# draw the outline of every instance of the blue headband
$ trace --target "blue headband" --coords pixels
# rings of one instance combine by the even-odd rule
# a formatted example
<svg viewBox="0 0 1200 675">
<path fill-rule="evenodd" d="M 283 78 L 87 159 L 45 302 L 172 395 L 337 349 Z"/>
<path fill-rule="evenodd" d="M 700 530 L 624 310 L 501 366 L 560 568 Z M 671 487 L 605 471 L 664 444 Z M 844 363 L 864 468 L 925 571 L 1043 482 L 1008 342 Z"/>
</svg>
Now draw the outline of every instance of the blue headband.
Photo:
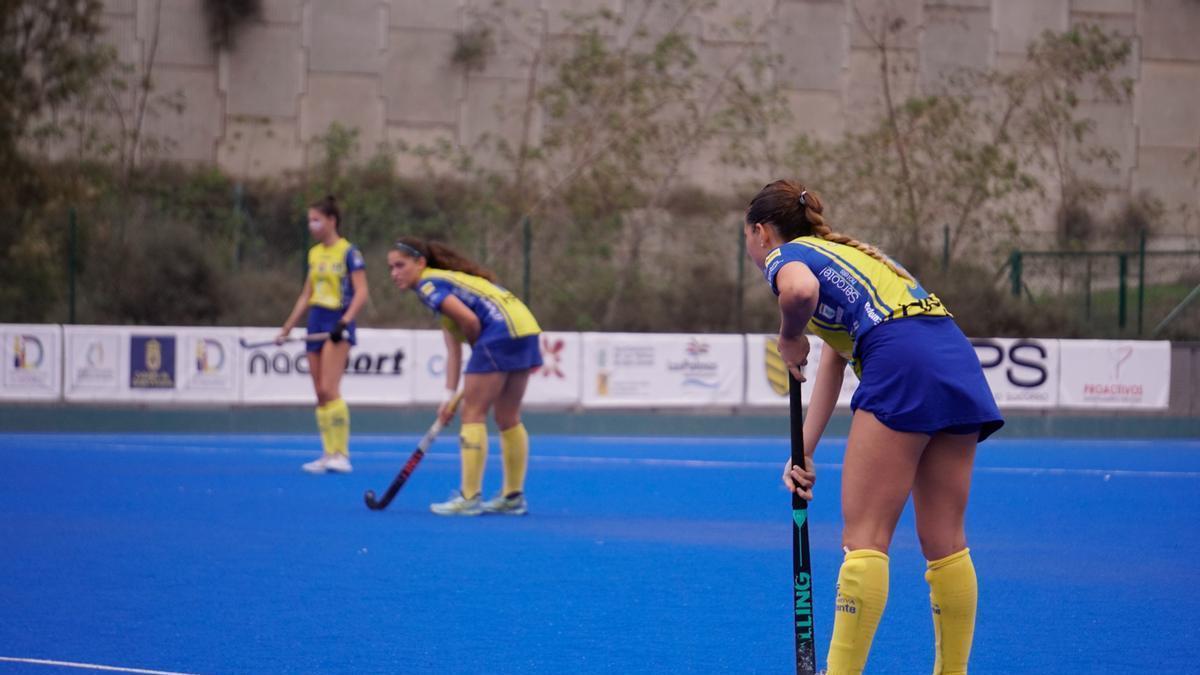
<svg viewBox="0 0 1200 675">
<path fill-rule="evenodd" d="M 393 245 L 395 249 L 408 255 L 414 258 L 423 258 L 427 257 L 417 249 L 401 241 L 396 241 Z"/>
</svg>

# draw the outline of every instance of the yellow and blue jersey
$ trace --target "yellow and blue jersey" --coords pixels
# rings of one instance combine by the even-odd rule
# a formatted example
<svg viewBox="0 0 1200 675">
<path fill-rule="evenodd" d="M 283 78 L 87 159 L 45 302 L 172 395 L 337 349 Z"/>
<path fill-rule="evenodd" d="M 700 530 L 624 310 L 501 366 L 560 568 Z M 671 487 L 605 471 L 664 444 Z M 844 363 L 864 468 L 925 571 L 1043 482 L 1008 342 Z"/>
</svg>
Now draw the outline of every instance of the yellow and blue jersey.
<svg viewBox="0 0 1200 675">
<path fill-rule="evenodd" d="M 894 319 L 915 316 L 952 316 L 940 300 L 917 283 L 898 274 L 881 261 L 853 247 L 806 235 L 784 244 L 768 253 L 765 262 L 764 274 L 773 291 L 778 295 L 776 277 L 782 267 L 789 262 L 805 263 L 820 284 L 818 304 L 808 326 L 810 330 L 846 358 L 854 361 L 856 343 L 875 326 Z"/>
<path fill-rule="evenodd" d="M 451 294 L 458 298 L 480 319 L 481 331 L 476 344 L 485 343 L 500 339 L 515 339 L 539 334 L 541 329 L 530 311 L 515 295 L 483 278 L 462 272 L 430 268 L 425 268 L 414 290 L 425 305 L 434 311 L 440 313 L 442 304 Z M 452 323 L 442 321 L 459 340 L 463 342 L 463 337 Z"/>
<path fill-rule="evenodd" d="M 344 311 L 350 305 L 354 292 L 351 277 L 352 272 L 364 269 L 365 265 L 361 252 L 344 238 L 339 238 L 335 244 L 328 246 L 320 243 L 312 247 L 308 254 L 308 279 L 311 283 L 312 291 L 308 305 L 334 310 Z"/>
</svg>

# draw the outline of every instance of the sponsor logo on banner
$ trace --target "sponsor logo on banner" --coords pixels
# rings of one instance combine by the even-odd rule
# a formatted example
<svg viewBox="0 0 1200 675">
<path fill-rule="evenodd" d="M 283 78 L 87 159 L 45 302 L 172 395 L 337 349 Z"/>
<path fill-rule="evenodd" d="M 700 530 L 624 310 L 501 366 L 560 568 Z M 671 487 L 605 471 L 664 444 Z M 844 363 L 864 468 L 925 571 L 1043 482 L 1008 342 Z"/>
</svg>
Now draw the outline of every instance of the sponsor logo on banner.
<svg viewBox="0 0 1200 675">
<path fill-rule="evenodd" d="M 298 350 L 290 353 L 280 346 L 269 350 L 259 349 L 252 350 L 247 361 L 246 374 L 251 377 L 287 376 L 295 374 L 310 374 L 309 365 L 305 350 Z M 390 352 L 374 353 L 350 353 L 345 370 L 347 375 L 362 376 L 400 376 L 404 374 L 403 362 L 407 358 L 404 349 L 398 348 Z"/>
<path fill-rule="evenodd" d="M 82 363 L 75 362 L 71 380 L 73 386 L 82 387 L 102 386 L 107 388 L 115 386 L 117 382 L 116 362 L 118 337 L 114 335 L 104 336 L 92 334 L 79 336 L 84 344 Z"/>
<path fill-rule="evenodd" d="M 772 391 L 781 396 L 788 395 L 790 387 L 790 380 L 786 366 L 779 352 L 777 337 L 765 337 L 764 342 L 764 349 L 763 353 L 765 374 Z"/>
<path fill-rule="evenodd" d="M 1170 373 L 1170 345 L 1166 342 L 1130 342 L 1087 340 L 1062 340 L 1063 359 L 1060 402 L 1063 406 L 1098 407 L 1164 408 L 1169 405 Z"/>
<path fill-rule="evenodd" d="M 1122 367 L 1133 354 L 1133 347 L 1128 345 L 1114 345 L 1103 349 L 1107 359 L 1104 363 L 1105 367 L 1097 368 L 1094 372 L 1093 379 L 1082 383 L 1082 400 L 1087 401 L 1103 402 L 1114 401 L 1136 403 L 1141 401 L 1145 393 L 1144 384 L 1140 382 L 1122 381 Z"/>
<path fill-rule="evenodd" d="M 565 346 L 565 340 L 561 338 L 552 339 L 543 332 L 539 339 L 541 353 L 544 365 L 534 369 L 535 374 L 543 378 L 549 378 L 566 379 L 563 370 L 563 353 Z"/>
<path fill-rule="evenodd" d="M 1054 406 L 1057 401 L 1057 389 L 1055 380 L 1058 364 L 1056 342 L 1030 339 L 971 338 L 972 343 L 996 401 L 1000 406 L 1035 407 Z"/>
<path fill-rule="evenodd" d="M 18 334 L 11 337 L 12 354 L 5 370 L 5 384 L 11 386 L 49 386 L 51 374 L 48 364 L 45 346 L 37 336 L 26 334 Z"/>
<path fill-rule="evenodd" d="M 207 337 L 190 337 L 192 359 L 188 386 L 227 389 L 233 387 L 234 373 L 230 356 L 220 340 Z"/>
<path fill-rule="evenodd" d="M 175 336 L 132 336 L 130 340 L 130 387 L 136 389 L 175 389 Z"/>
<path fill-rule="evenodd" d="M 718 389 L 721 385 L 719 378 L 720 364 L 712 360 L 705 360 L 701 358 L 709 353 L 710 348 L 707 343 L 697 338 L 691 338 L 683 349 L 687 357 L 678 361 L 667 360 L 667 371 L 673 373 L 677 373 L 682 376 L 681 383 L 683 387 L 698 387 L 712 389 Z"/>
</svg>

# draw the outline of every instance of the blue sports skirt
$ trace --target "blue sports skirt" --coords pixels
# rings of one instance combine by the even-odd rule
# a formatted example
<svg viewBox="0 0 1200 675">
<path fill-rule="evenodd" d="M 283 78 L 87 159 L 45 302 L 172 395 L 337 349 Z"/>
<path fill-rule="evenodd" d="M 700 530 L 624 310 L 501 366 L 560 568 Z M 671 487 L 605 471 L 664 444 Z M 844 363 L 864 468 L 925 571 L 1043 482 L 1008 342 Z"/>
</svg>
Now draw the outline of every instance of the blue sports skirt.
<svg viewBox="0 0 1200 675">
<path fill-rule="evenodd" d="M 860 383 L 851 400 L 851 409 L 871 412 L 885 425 L 897 431 L 933 434 L 940 432 L 959 434 L 978 433 L 980 442 L 1003 426 L 1004 422 L 973 347 L 950 317 L 910 317 L 888 321 L 872 328 L 857 342 L 856 355 L 861 364 Z"/>
<path fill-rule="evenodd" d="M 466 373 L 482 373 L 522 371 L 541 366 L 543 362 L 539 344 L 539 334 L 517 338 L 503 338 L 475 344 L 465 370 Z"/>
<path fill-rule="evenodd" d="M 331 331 L 344 314 L 344 310 L 334 310 L 317 306 L 311 306 L 308 311 L 307 330 L 309 334 L 327 332 Z M 350 322 L 346 329 L 346 340 L 351 345 L 356 345 L 356 322 Z M 319 353 L 326 341 L 308 341 L 306 345 L 306 351 L 312 353 Z"/>
</svg>

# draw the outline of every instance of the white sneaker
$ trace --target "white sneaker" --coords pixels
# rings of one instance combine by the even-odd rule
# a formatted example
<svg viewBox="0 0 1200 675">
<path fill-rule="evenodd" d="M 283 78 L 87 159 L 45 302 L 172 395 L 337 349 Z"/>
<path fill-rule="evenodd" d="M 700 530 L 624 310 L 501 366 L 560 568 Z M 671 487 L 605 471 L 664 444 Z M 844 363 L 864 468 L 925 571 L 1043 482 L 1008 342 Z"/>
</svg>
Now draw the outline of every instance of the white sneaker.
<svg viewBox="0 0 1200 675">
<path fill-rule="evenodd" d="M 526 515 L 528 512 L 528 508 L 524 493 L 519 492 L 508 495 L 502 494 L 494 498 L 483 503 L 481 507 L 484 514 L 515 515 Z"/>
<path fill-rule="evenodd" d="M 331 456 L 324 453 L 320 458 L 306 463 L 302 465 L 302 470 L 309 473 L 316 474 L 321 474 L 326 473 L 328 462 Z"/>
<path fill-rule="evenodd" d="M 353 472 L 352 466 L 347 455 L 335 454 L 327 458 L 325 462 L 325 471 L 344 474 Z"/>
<path fill-rule="evenodd" d="M 482 512 L 481 499 L 479 495 L 469 498 L 464 498 L 461 493 L 456 491 L 451 499 L 445 502 L 431 504 L 430 509 L 434 514 L 445 516 L 479 516 Z"/>
</svg>

